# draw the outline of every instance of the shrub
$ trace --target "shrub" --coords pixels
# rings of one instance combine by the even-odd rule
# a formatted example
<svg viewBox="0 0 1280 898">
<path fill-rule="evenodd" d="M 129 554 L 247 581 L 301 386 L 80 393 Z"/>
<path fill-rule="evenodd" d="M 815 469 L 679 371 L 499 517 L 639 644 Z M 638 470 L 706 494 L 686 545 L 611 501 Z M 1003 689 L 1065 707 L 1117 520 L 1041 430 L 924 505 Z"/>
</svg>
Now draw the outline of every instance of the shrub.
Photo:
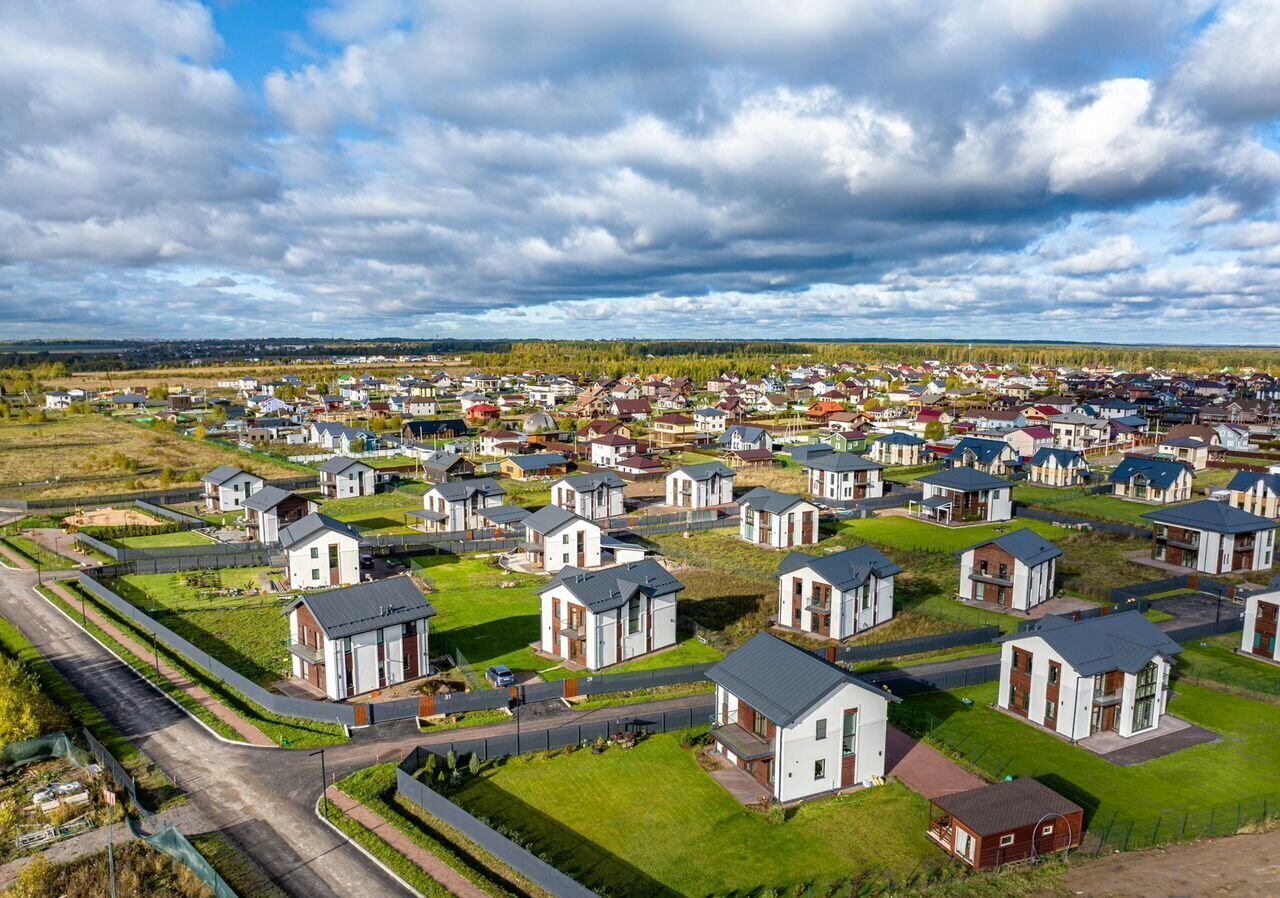
<svg viewBox="0 0 1280 898">
<path fill-rule="evenodd" d="M 711 743 L 710 733 L 704 730 L 693 728 L 681 730 L 679 733 L 679 744 L 682 748 L 691 749 L 703 746 Z"/>
<path fill-rule="evenodd" d="M 468 767 L 470 773 L 474 776 L 479 774 L 482 764 L 479 755 L 473 751 L 470 756 Z"/>
<path fill-rule="evenodd" d="M 779 803 L 772 803 L 763 814 L 765 822 L 771 825 L 782 825 L 786 820 L 786 812 L 784 807 Z"/>
<path fill-rule="evenodd" d="M 446 765 L 450 771 L 455 771 L 457 768 L 457 756 L 453 749 L 450 749 L 446 756 Z"/>
</svg>

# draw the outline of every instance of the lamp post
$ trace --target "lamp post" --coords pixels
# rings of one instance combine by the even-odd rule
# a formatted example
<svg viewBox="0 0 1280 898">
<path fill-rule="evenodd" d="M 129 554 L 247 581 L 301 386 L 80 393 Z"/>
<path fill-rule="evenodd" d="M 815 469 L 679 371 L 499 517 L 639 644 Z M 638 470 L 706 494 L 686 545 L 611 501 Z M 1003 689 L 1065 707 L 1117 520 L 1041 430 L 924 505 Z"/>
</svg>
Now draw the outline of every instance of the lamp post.
<svg viewBox="0 0 1280 898">
<path fill-rule="evenodd" d="M 325 751 L 323 748 L 309 754 L 310 758 L 319 754 L 322 778 L 321 804 L 323 817 L 328 821 L 327 783 L 327 777 L 325 769 Z"/>
</svg>

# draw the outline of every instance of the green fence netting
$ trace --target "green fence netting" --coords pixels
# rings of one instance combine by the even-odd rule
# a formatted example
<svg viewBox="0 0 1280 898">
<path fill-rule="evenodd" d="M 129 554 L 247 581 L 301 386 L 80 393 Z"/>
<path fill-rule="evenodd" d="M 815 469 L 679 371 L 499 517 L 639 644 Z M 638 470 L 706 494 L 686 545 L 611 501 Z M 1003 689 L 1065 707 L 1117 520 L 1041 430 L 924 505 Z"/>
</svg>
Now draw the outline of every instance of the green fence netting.
<svg viewBox="0 0 1280 898">
<path fill-rule="evenodd" d="M 185 836 L 170 824 L 154 835 L 144 835 L 131 820 L 130 824 L 136 836 L 150 846 L 189 868 L 197 877 L 209 887 L 215 898 L 238 898 L 237 894 L 213 868 Z"/>
<path fill-rule="evenodd" d="M 92 759 L 86 752 L 74 746 L 64 733 L 60 732 L 21 742 L 13 743 L 0 747 L 0 769 L 7 769 L 53 758 L 62 759 L 82 769 L 88 766 Z"/>
</svg>

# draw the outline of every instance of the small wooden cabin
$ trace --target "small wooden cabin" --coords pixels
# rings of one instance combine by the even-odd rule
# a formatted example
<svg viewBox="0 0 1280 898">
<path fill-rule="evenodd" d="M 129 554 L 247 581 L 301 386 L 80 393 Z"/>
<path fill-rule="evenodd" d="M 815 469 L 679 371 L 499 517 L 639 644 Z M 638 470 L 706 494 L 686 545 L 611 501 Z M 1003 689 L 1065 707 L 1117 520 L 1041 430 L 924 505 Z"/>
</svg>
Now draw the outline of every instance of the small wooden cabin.
<svg viewBox="0 0 1280 898">
<path fill-rule="evenodd" d="M 935 798 L 930 801 L 929 837 L 950 854 L 978 872 L 1077 847 L 1081 841 L 1083 826 L 1083 809 L 1035 780 L 1026 778 L 993 784 L 976 789 Z"/>
</svg>

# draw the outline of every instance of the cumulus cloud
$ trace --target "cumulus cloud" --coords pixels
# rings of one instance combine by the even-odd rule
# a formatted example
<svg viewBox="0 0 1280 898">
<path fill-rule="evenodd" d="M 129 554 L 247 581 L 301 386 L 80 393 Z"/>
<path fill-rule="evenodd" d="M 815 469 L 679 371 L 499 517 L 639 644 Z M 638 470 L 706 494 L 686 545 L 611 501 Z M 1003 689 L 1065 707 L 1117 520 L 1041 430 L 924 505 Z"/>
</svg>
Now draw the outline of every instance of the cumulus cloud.
<svg viewBox="0 0 1280 898">
<path fill-rule="evenodd" d="M 183 309 L 166 327 L 218 325 L 224 333 L 384 333 L 388 319 L 411 332 L 561 335 L 792 333 L 988 333 L 992 314 L 1029 336 L 1071 337 L 1080 315 L 1133 337 L 1124 321 L 1155 301 L 1192 319 L 1250 305 L 1273 284 L 1280 159 L 1255 126 L 1280 111 L 1243 95 L 1269 83 L 1271 59 L 1249 63 L 1274 11 L 1239 0 L 1215 9 L 1201 28 L 1202 4 L 1083 0 L 790 4 L 621 0 L 604 11 L 578 2 L 337 2 L 314 8 L 293 44 L 310 48 L 303 63 L 285 57 L 261 83 L 239 82 L 220 65 L 226 48 L 207 9 L 192 0 L 65 0 L 0 9 L 0 268 L 0 313 L 31 333 L 91 325 L 126 334 L 155 326 L 154 308 Z"/>
</svg>

